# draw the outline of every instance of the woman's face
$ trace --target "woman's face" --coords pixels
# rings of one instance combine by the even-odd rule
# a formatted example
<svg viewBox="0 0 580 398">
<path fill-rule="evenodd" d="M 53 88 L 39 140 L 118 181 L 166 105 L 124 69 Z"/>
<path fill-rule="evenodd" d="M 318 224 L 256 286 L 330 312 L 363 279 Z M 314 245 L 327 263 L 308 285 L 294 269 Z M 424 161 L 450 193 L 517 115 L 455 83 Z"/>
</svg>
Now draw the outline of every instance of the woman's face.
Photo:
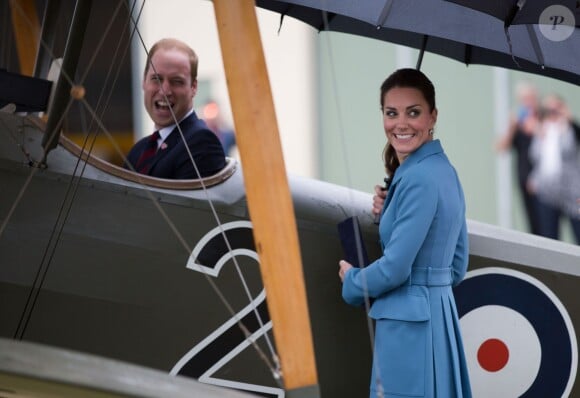
<svg viewBox="0 0 580 398">
<path fill-rule="evenodd" d="M 385 132 L 388 140 L 395 150 L 400 163 L 402 163 L 406 157 L 432 138 L 429 132 L 435 125 L 437 117 L 437 110 L 430 111 L 429 106 L 420 90 L 414 88 L 400 87 L 394 87 L 385 93 L 383 104 L 383 120 Z"/>
</svg>

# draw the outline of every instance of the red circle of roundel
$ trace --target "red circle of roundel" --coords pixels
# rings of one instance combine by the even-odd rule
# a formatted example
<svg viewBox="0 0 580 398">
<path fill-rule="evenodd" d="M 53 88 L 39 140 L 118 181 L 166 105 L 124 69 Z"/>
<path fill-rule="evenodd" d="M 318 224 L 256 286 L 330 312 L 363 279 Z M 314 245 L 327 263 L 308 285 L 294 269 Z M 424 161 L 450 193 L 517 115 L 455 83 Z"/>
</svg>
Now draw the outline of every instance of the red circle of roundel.
<svg viewBox="0 0 580 398">
<path fill-rule="evenodd" d="M 498 339 L 493 338 L 485 341 L 478 350 L 477 355 L 478 362 L 482 368 L 490 372 L 495 372 L 501 370 L 507 364 L 509 357 L 509 351 L 505 343 Z"/>
</svg>

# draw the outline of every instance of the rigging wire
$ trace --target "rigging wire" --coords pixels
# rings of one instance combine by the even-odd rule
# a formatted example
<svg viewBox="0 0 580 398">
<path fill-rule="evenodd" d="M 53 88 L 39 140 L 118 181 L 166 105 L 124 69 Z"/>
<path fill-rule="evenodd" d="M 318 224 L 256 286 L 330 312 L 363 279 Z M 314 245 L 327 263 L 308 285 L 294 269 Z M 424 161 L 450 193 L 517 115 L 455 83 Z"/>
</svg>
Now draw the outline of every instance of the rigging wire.
<svg viewBox="0 0 580 398">
<path fill-rule="evenodd" d="M 202 268 L 198 269 L 203 273 L 214 289 L 228 310 L 235 319 L 247 339 L 258 351 L 260 355 L 264 355 L 254 339 L 250 339 L 250 333 L 217 286 L 206 272 Z M 252 308 L 252 310 L 261 328 L 264 328 L 264 323 L 256 305 L 252 305 L 253 300 L 248 285 L 235 255 L 232 258 L 234 266 L 242 284 L 245 293 Z M 229 253 L 234 252 L 215 208 L 203 179 L 200 179 L 202 189 L 210 207 L 213 216 Z M 266 363 L 271 371 L 275 379 L 280 383 L 280 363 L 272 342 L 268 334 L 265 332 L 264 337 L 274 364 L 273 366 L 268 360 Z M 170 112 L 182 140 L 191 162 L 198 176 L 200 175 L 199 170 L 185 139 L 185 137 L 172 108 L 169 107 Z M 137 34 L 145 51 L 149 59 L 149 53 L 135 22 L 134 23 Z M 191 249 L 179 233 L 180 241 L 188 253 L 191 253 Z M 150 66 L 159 80 L 158 75 L 154 64 L 150 61 Z M 169 102 L 162 85 L 160 85 L 162 93 L 166 102 Z M 170 225 L 172 229 L 176 227 L 174 225 Z M 165 213 L 161 214 L 166 217 Z M 169 218 L 165 219 L 169 222 Z M 175 233 L 179 232 L 175 229 Z"/>
<path fill-rule="evenodd" d="M 330 75 L 332 82 L 332 86 L 335 90 L 334 96 L 332 95 L 339 120 L 338 122 L 339 136 L 341 144 L 342 157 L 346 175 L 347 184 L 348 188 L 353 186 L 352 180 L 351 169 L 346 151 L 347 145 L 346 138 L 346 134 L 342 117 L 342 113 L 340 110 L 340 104 L 338 100 L 339 96 L 335 89 L 339 86 L 337 80 L 337 75 L 334 66 L 334 55 L 333 55 L 331 42 L 327 34 L 325 37 L 327 52 L 330 62 Z M 367 316 L 371 347 L 371 350 L 374 345 L 374 335 L 371 318 Z M 359 263 L 363 262 L 362 242 L 357 239 L 356 242 L 356 246 Z M 365 278 L 363 278 L 363 284 L 365 287 L 365 307 L 368 313 L 370 306 L 370 302 L 366 287 L 368 285 Z M 329 31 L 327 16 L 327 12 L 323 10 L 323 16 L 325 29 Z M 354 201 L 352 188 L 348 190 L 348 194 Z M 350 214 L 352 217 L 354 214 Z"/>
<path fill-rule="evenodd" d="M 38 268 L 26 301 L 24 309 L 22 313 L 15 332 L 14 338 L 18 339 L 22 339 L 29 323 L 39 295 L 49 269 L 65 225 L 71 210 L 82 177 L 82 173 L 77 176 L 75 184 L 75 177 L 81 161 L 81 157 L 79 157 L 76 163 L 57 217 L 53 227 L 39 267 Z M 112 23 L 120 8 L 120 2 L 107 26 L 99 44 L 86 69 L 90 69 L 96 59 L 94 54 L 98 53 L 104 42 L 104 38 L 112 27 Z M 31 173 L 19 195 L 20 198 L 32 180 L 31 176 L 33 176 L 38 168 L 33 168 Z M 72 103 L 72 97 L 67 104 L 66 108 L 61 116 L 57 126 L 61 125 Z M 26 17 L 20 7 L 19 11 Z M 71 84 L 72 86 L 72 80 L 67 76 Z M 56 134 L 58 130 L 54 130 L 53 134 Z M 86 74 L 80 82 L 84 81 Z M 33 23 L 26 18 L 31 25 Z M 88 135 L 85 141 L 85 146 L 88 138 Z"/>
<path fill-rule="evenodd" d="M 81 179 L 86 167 L 86 161 L 77 179 L 76 188 L 70 194 L 81 158 L 78 159 L 65 198 L 54 226 L 41 265 L 38 270 L 23 313 L 19 322 L 15 337 L 22 339 L 49 268 L 59 240 L 65 225 Z M 271 364 L 268 358 L 262 351 L 235 312 L 223 293 L 206 272 L 202 268 L 202 272 L 226 308 L 236 320 L 238 326 L 274 375 L 275 380 L 280 384 L 280 368 L 278 358 L 268 334 L 264 334 L 274 365 Z M 191 249 L 175 225 L 157 201 L 149 188 L 137 174 L 138 180 L 159 212 L 189 255 Z M 114 148 L 126 163 L 126 158 L 112 136 L 102 124 L 99 117 L 88 102 L 83 97 L 80 100 L 100 128 L 112 143 Z M 230 243 L 203 180 L 200 179 L 201 185 L 229 252 L 233 251 Z M 31 171 L 15 202 L 12 210 L 4 221 L 0 234 L 17 206 L 38 168 L 34 167 Z M 236 256 L 231 256 L 247 297 L 252 303 L 252 297 L 240 266 L 237 261 Z M 91 60 L 89 67 L 80 82 L 82 84 L 100 48 L 104 42 L 104 38 L 110 29 L 112 22 L 110 22 Z M 252 307 L 261 329 L 264 323 L 256 307 Z M 187 144 L 185 146 L 190 159 L 199 176 L 199 171 Z M 143 40 L 137 27 L 137 23 L 131 13 L 131 18 L 135 30 L 145 48 Z M 172 114 L 183 142 L 186 142 L 183 133 L 171 109 Z M 60 70 L 64 77 L 73 85 L 73 80 L 65 71 Z M 58 124 L 60 125 L 71 104 L 71 99 Z M 53 52 L 40 38 L 41 43 L 55 59 Z M 82 148 L 85 153 L 88 135 Z M 92 150 L 95 139 L 90 147 L 89 154 Z M 40 279 L 40 286 L 36 285 Z M 57 134 L 56 130 L 51 134 Z M 26 16 L 26 20 L 31 23 Z"/>
<path fill-rule="evenodd" d="M 332 96 L 338 119 L 338 126 L 341 150 L 343 155 L 342 157 L 345 170 L 347 185 L 350 189 L 348 191 L 348 195 L 353 201 L 353 182 L 349 158 L 346 150 L 347 146 L 346 133 L 342 116 L 344 114 L 340 110 L 338 87 L 337 73 L 334 67 L 335 63 L 335 59 L 329 35 L 324 35 L 325 39 L 328 59 L 329 59 L 330 69 L 331 86 L 334 91 L 334 95 L 330 95 Z M 370 298 L 368 294 L 368 283 L 364 271 L 362 274 L 362 284 L 364 291 L 364 303 L 370 347 L 371 352 L 373 352 L 375 339 L 373 320 L 369 315 L 370 307 Z M 363 244 L 359 234 L 356 230 L 354 231 L 356 250 L 359 264 L 363 264 Z M 322 15 L 324 30 L 330 32 L 328 17 L 328 13 L 322 9 Z M 380 370 L 376 372 L 377 376 L 377 391 L 383 391 L 382 383 L 379 377 L 381 373 Z M 378 369 L 379 363 L 373 357 L 373 363 Z M 353 211 L 349 216 L 354 216 Z"/>
<path fill-rule="evenodd" d="M 124 49 L 123 53 L 118 62 L 111 62 L 104 80 L 95 108 L 95 114 L 97 114 L 97 109 L 102 108 L 100 115 L 96 117 L 101 121 L 108 107 L 111 96 L 120 74 L 122 64 L 128 52 L 129 44 L 127 44 Z M 99 129 L 93 135 L 92 131 L 95 123 L 95 118 L 91 118 L 91 122 L 89 126 L 85 126 L 83 130 L 88 132 L 82 146 L 82 152 L 86 152 L 89 155 L 91 155 L 99 133 Z M 126 30 L 129 26 L 128 19 L 122 31 L 121 36 L 111 59 L 116 61 L 119 57 L 119 51 L 122 45 Z M 89 65 L 80 80 L 81 84 L 86 80 L 91 66 L 96 59 L 97 50 L 95 51 Z M 108 85 L 115 64 L 117 64 L 116 72 L 109 90 L 106 89 Z M 80 184 L 80 179 L 83 175 L 89 162 L 84 162 L 79 178 Z M 107 34 L 103 34 L 97 48 L 100 49 Z M 138 0 L 134 0 L 132 6 L 128 11 L 132 14 Z M 106 91 L 109 92 L 102 106 L 100 106 Z M 119 6 L 111 19 L 111 24 L 118 13 Z M 92 139 L 88 151 L 86 149 L 88 141 L 92 135 Z M 138 15 L 137 21 L 140 18 L 144 3 L 143 3 Z M 134 31 L 132 31 L 129 38 L 128 43 L 130 43 L 132 39 Z M 81 106 L 79 114 L 82 116 L 85 115 Z M 110 29 L 106 29 L 106 33 Z M 76 174 L 76 168 L 74 174 Z M 76 196 L 76 188 L 75 193 Z"/>
<path fill-rule="evenodd" d="M 68 183 L 64 198 L 47 243 L 40 265 L 37 270 L 22 313 L 15 332 L 14 338 L 21 340 L 26 330 L 49 269 L 65 225 L 69 215 L 82 177 L 82 173 L 75 179 L 81 160 L 79 156 L 75 165 L 71 178 Z M 120 8 L 121 3 L 119 3 L 103 34 L 95 52 L 97 54 L 104 42 L 104 39 L 112 27 L 112 23 Z M 72 103 L 72 97 L 68 102 L 65 109 L 56 126 L 60 126 L 69 110 Z M 19 194 L 20 199 L 24 192 L 32 180 L 29 176 Z M 32 27 L 32 23 L 25 14 L 21 7 L 17 9 Z M 94 54 L 86 69 L 90 69 L 96 59 Z M 63 75 L 67 78 L 72 86 L 73 80 L 62 70 Z M 38 169 L 37 167 L 31 170 L 30 176 L 35 174 Z M 9 219 L 16 207 L 14 205 L 6 221 Z M 55 135 L 59 132 L 56 128 L 51 134 Z M 48 50 L 52 57 L 55 58 L 50 48 Z M 85 145 L 87 141 L 85 138 Z"/>
</svg>

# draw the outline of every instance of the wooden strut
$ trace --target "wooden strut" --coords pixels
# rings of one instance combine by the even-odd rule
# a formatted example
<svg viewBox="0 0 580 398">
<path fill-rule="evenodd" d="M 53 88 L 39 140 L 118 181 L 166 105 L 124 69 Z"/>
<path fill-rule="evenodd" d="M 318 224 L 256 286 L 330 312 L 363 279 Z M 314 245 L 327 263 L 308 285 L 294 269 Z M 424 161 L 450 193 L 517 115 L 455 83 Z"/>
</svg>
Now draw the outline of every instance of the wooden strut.
<svg viewBox="0 0 580 398">
<path fill-rule="evenodd" d="M 39 21 L 34 0 L 10 0 L 11 16 L 20 67 L 21 74 L 28 76 L 33 76 L 36 54 L 39 44 L 40 28 Z"/>
<path fill-rule="evenodd" d="M 242 162 L 247 200 L 264 285 L 266 290 L 268 307 L 273 326 L 276 347 L 280 358 L 284 387 L 287 391 L 298 390 L 318 390 L 318 384 L 311 331 L 295 216 L 285 168 L 269 80 L 258 27 L 254 0 L 213 0 L 223 59 L 236 130 L 236 140 Z"/>
</svg>

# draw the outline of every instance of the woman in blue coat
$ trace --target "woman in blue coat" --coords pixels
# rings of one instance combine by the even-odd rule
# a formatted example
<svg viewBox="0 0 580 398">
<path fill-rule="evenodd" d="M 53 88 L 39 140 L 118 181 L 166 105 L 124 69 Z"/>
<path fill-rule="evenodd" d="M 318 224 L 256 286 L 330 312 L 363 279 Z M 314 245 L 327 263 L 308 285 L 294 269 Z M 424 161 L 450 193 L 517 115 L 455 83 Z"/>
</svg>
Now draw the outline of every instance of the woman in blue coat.
<svg viewBox="0 0 580 398">
<path fill-rule="evenodd" d="M 468 260 L 468 244 L 463 191 L 455 170 L 446 156 L 439 141 L 433 138 L 433 129 L 437 119 L 434 86 L 423 73 L 414 69 L 400 69 L 387 78 L 381 86 L 381 105 L 384 127 L 388 141 L 384 154 L 385 164 L 391 183 L 382 207 L 379 231 L 384 255 L 363 269 L 355 268 L 345 261 L 341 261 L 339 275 L 343 283 L 342 294 L 345 302 L 360 307 L 368 297 L 373 299 L 369 315 L 375 322 L 374 356 L 370 389 L 370 397 L 411 397 L 462 398 L 471 397 L 471 393 L 456 306 L 452 290 L 465 276 Z"/>
</svg>

